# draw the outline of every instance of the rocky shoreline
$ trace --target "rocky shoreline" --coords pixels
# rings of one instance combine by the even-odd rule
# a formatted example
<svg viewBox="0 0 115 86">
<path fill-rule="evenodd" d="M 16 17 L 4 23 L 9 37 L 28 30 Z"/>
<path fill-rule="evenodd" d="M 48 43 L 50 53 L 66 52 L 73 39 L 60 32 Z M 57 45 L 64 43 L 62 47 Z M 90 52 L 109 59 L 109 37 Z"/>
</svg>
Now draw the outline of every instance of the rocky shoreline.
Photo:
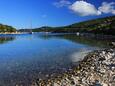
<svg viewBox="0 0 115 86">
<path fill-rule="evenodd" d="M 106 49 L 104 50 L 98 50 L 91 52 L 86 56 L 84 58 L 76 68 L 73 68 L 73 70 L 67 72 L 54 78 L 50 78 L 47 80 L 43 80 L 39 79 L 31 86 L 115 86 L 115 49 Z"/>
</svg>

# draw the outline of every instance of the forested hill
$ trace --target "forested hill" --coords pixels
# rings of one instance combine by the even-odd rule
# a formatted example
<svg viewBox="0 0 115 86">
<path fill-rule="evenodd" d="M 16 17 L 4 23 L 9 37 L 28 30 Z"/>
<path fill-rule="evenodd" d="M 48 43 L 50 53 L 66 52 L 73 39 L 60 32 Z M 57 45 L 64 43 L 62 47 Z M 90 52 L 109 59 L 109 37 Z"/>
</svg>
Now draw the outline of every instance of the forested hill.
<svg viewBox="0 0 115 86">
<path fill-rule="evenodd" d="M 83 22 L 77 23 L 70 25 L 62 27 L 44 27 L 33 29 L 33 32 L 45 31 L 46 33 L 46 31 L 49 32 L 84 32 L 91 33 L 100 34 L 115 35 L 115 16 L 111 16 L 109 17 L 101 18 L 87 21 Z"/>
<path fill-rule="evenodd" d="M 0 24 L 0 33 L 11 32 L 15 32 L 16 30 L 16 28 L 12 27 L 12 26 Z"/>
<path fill-rule="evenodd" d="M 78 31 L 83 32 L 89 32 L 98 33 L 111 34 L 115 34 L 115 16 L 111 16 L 111 17 L 102 18 L 88 21 L 78 23 L 67 26 L 67 28 L 79 29 L 78 30 Z"/>
</svg>

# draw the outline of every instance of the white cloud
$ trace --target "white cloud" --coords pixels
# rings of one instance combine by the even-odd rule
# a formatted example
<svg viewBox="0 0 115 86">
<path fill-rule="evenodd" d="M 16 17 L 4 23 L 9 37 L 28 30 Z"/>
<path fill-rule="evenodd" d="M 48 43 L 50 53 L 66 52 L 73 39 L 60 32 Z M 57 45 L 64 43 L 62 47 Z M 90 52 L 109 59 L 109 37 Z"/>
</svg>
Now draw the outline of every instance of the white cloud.
<svg viewBox="0 0 115 86">
<path fill-rule="evenodd" d="M 115 14 L 115 10 L 114 11 L 113 9 L 112 14 Z"/>
<path fill-rule="evenodd" d="M 85 16 L 94 15 L 100 15 L 101 13 L 102 12 L 98 11 L 94 5 L 86 2 L 84 1 L 77 1 L 74 3 L 69 7 L 72 11 L 81 16 Z"/>
<path fill-rule="evenodd" d="M 96 6 L 92 4 L 82 0 L 83 1 L 77 1 L 72 4 L 70 1 L 66 0 L 60 0 L 59 2 L 55 2 L 52 4 L 59 8 L 62 7 L 67 7 L 71 10 L 78 15 L 83 16 L 87 16 L 96 15 L 109 14 L 107 13 L 111 14 L 115 14 L 115 2 L 109 2 L 111 3 L 103 2 L 102 5 L 96 8 Z"/>
<path fill-rule="evenodd" d="M 103 13 L 108 13 L 115 14 L 115 2 L 107 3 L 108 2 L 104 2 L 103 1 L 102 6 L 99 7 L 98 10 Z"/>
<path fill-rule="evenodd" d="M 71 5 L 71 2 L 67 0 L 60 0 L 59 2 L 55 2 L 52 4 L 58 8 Z"/>
</svg>

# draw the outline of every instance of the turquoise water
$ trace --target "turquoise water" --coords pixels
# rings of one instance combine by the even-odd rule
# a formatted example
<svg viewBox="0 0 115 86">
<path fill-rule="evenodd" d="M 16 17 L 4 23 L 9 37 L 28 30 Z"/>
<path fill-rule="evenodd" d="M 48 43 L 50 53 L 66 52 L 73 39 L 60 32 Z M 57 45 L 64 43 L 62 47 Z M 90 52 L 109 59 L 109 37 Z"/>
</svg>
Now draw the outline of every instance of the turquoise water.
<svg viewBox="0 0 115 86">
<path fill-rule="evenodd" d="M 105 45 L 103 44 L 107 42 L 97 42 L 97 40 L 89 40 L 78 37 L 75 35 L 65 35 L 59 34 L 61 35 L 49 34 L 51 35 L 44 34 L 40 33 L 42 34 L 35 33 L 37 34 L 13 35 L 0 35 L 0 86 L 16 86 L 16 84 L 19 86 L 30 86 L 30 84 L 34 81 L 39 78 L 47 78 L 49 74 L 53 74 L 54 76 L 58 73 L 60 73 L 64 72 L 68 70 L 80 60 L 86 53 L 96 49 L 99 49 L 99 47 L 105 47 L 100 44 Z"/>
</svg>

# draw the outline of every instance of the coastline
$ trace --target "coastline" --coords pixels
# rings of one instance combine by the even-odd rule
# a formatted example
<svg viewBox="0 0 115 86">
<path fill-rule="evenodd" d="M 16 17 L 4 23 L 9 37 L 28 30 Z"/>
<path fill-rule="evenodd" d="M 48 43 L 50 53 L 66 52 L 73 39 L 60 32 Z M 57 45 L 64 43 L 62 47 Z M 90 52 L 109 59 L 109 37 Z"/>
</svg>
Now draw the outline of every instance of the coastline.
<svg viewBox="0 0 115 86">
<path fill-rule="evenodd" d="M 87 55 L 86 55 L 82 61 L 80 61 L 79 65 L 77 67 L 73 68 L 73 70 L 67 72 L 61 75 L 54 78 L 51 78 L 47 80 L 36 79 L 38 80 L 36 81 L 35 82 L 32 86 L 115 86 L 115 49 L 105 49 L 103 50 L 98 50 L 91 52 Z"/>
<path fill-rule="evenodd" d="M 6 32 L 4 33 L 0 33 L 0 35 L 14 35 L 27 34 L 31 34 L 28 32 Z"/>
</svg>

